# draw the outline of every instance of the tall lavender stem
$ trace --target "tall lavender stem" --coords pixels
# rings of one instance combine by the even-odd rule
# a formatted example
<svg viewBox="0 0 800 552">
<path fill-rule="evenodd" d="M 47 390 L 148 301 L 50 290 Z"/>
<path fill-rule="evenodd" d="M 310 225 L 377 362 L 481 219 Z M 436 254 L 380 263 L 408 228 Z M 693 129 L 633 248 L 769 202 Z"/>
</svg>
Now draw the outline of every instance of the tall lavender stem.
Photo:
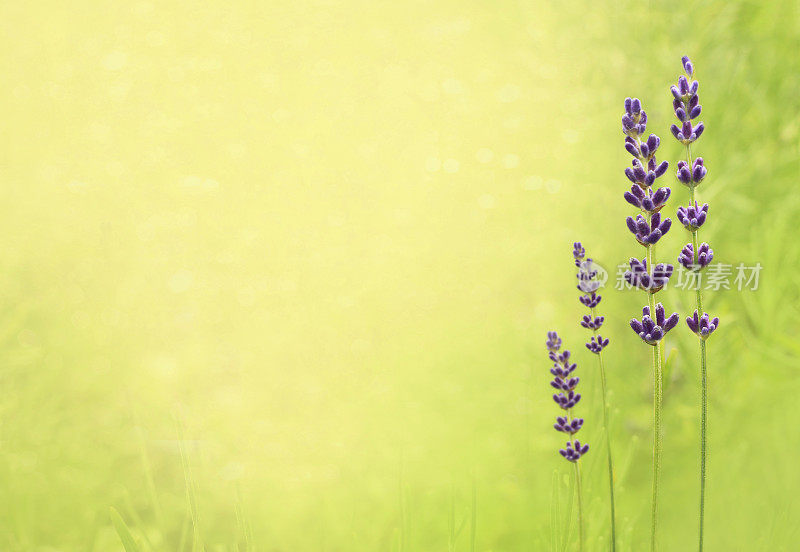
<svg viewBox="0 0 800 552">
<path fill-rule="evenodd" d="M 662 340 L 665 334 L 677 324 L 678 316 L 675 312 L 666 319 L 663 304 L 655 302 L 655 294 L 665 286 L 673 271 L 673 266 L 668 264 L 654 264 L 655 245 L 671 226 L 671 220 L 666 218 L 662 221 L 660 213 L 671 193 L 669 188 L 653 189 L 656 179 L 664 174 L 668 167 L 667 161 L 657 163 L 655 153 L 660 144 L 660 138 L 654 134 L 642 139 L 646 130 L 647 116 L 638 98 L 626 98 L 625 103 L 625 113 L 622 118 L 622 125 L 625 136 L 625 149 L 633 156 L 632 167 L 625 169 L 625 174 L 633 184 L 630 191 L 624 194 L 625 200 L 642 211 L 634 218 L 629 216 L 625 222 L 636 239 L 646 250 L 645 259 L 630 258 L 630 270 L 624 274 L 628 283 L 648 293 L 648 306 L 644 306 L 642 320 L 632 319 L 630 325 L 643 341 L 653 346 L 653 374 L 654 386 L 653 409 L 653 472 L 651 514 L 651 550 L 656 551 L 657 536 L 658 490 L 662 446 L 661 437 L 662 381 Z"/>
<path fill-rule="evenodd" d="M 556 332 L 552 331 L 548 333 L 546 344 L 550 360 L 555 363 L 550 371 L 554 378 L 549 384 L 559 392 L 553 395 L 553 399 L 566 414 L 557 418 L 554 427 L 557 431 L 566 433 L 569 437 L 565 448 L 558 451 L 567 460 L 574 464 L 578 505 L 579 545 L 579 550 L 583 551 L 585 539 L 582 495 L 579 459 L 588 452 L 589 446 L 574 438 L 576 433 L 583 427 L 584 420 L 573 416 L 572 410 L 581 399 L 581 394 L 574 392 L 579 382 L 579 378 L 573 375 L 577 365 L 570 360 L 570 351 L 566 350 L 559 352 L 562 341 Z"/>
<path fill-rule="evenodd" d="M 598 332 L 604 321 L 604 316 L 597 316 L 596 308 L 602 298 L 597 292 L 599 285 L 597 278 L 597 271 L 591 258 L 585 258 L 586 252 L 581 243 L 576 241 L 573 245 L 573 255 L 576 267 L 578 267 L 578 290 L 584 294 L 578 300 L 590 310 L 590 315 L 584 315 L 580 323 L 583 327 L 592 330 L 592 336 L 586 346 L 590 352 L 597 354 L 600 373 L 602 392 L 603 424 L 606 440 L 609 488 L 611 551 L 616 552 L 616 532 L 613 463 L 611 449 L 607 400 L 606 379 L 602 351 L 609 344 L 609 339 L 604 339 Z"/>
<path fill-rule="evenodd" d="M 682 127 L 673 124 L 671 130 L 676 139 L 686 147 L 686 160 L 678 163 L 677 179 L 689 187 L 690 203 L 689 207 L 678 207 L 677 216 L 681 223 L 691 232 L 692 243 L 685 245 L 678 258 L 679 262 L 688 270 L 699 271 L 706 267 L 713 258 L 713 252 L 707 243 L 698 244 L 698 231 L 705 221 L 708 211 L 708 204 L 699 207 L 696 201 L 695 189 L 706 176 L 707 170 L 702 158 L 692 159 L 691 144 L 700 137 L 704 129 L 703 122 L 693 127 L 692 120 L 698 117 L 702 110 L 697 93 L 700 84 L 694 79 L 694 68 L 689 58 L 685 55 L 681 61 L 686 74 L 679 77 L 677 85 L 671 86 L 674 112 Z M 696 309 L 692 317 L 687 318 L 687 325 L 699 336 L 700 352 L 701 400 L 700 441 L 700 492 L 699 515 L 699 552 L 703 551 L 705 491 L 707 451 L 707 382 L 706 338 L 715 330 L 719 323 L 718 317 L 711 320 L 709 315 L 703 312 L 701 285 L 699 278 L 696 282 Z"/>
</svg>

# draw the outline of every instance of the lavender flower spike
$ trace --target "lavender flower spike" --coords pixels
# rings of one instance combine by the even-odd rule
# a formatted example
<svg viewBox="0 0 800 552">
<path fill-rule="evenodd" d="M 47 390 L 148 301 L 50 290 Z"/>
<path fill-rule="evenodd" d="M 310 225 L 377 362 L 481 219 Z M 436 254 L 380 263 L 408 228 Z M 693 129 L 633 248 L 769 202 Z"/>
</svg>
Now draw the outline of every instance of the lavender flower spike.
<svg viewBox="0 0 800 552">
<path fill-rule="evenodd" d="M 586 251 L 580 242 L 574 242 L 573 247 L 573 257 L 578 270 L 579 290 L 586 293 L 579 298 L 580 302 L 590 309 L 589 314 L 584 314 L 580 322 L 581 326 L 592 331 L 592 335 L 586 345 L 587 349 L 597 356 L 602 390 L 603 412 L 603 427 L 606 437 L 606 444 L 608 471 L 611 532 L 611 551 L 616 551 L 616 531 L 613 464 L 609 428 L 608 405 L 606 387 L 606 380 L 602 352 L 609 344 L 610 340 L 601 336 L 598 332 L 606 318 L 597 315 L 596 308 L 600 300 L 598 274 L 598 270 L 591 258 L 586 258 Z M 575 446 L 561 450 L 561 454 L 569 460 L 574 461 L 589 450 L 587 445 L 582 446 L 576 441 Z M 639 186 L 634 185 L 632 189 L 631 195 L 641 201 L 657 210 L 651 194 L 645 195 Z M 648 140 L 652 147 L 646 146 L 646 151 L 653 154 L 659 143 L 659 139 L 652 134 Z M 669 195 L 669 188 L 659 196 L 657 200 L 663 203 Z M 636 143 L 629 136 L 627 144 Z M 631 101 L 631 113 L 633 113 L 633 101 Z M 641 153 L 642 148 L 635 150 Z"/>
<path fill-rule="evenodd" d="M 561 392 L 553 395 L 554 400 L 565 413 L 557 418 L 553 426 L 556 431 L 568 434 L 571 440 L 567 442 L 566 448 L 559 450 L 559 454 L 574 465 L 578 498 L 578 510 L 579 540 L 580 550 L 583 550 L 584 534 L 580 469 L 578 463 L 581 457 L 588 452 L 589 447 L 577 440 L 575 436 L 583 426 L 585 420 L 573 416 L 572 410 L 580 400 L 581 396 L 574 391 L 579 382 L 579 378 L 571 375 L 576 370 L 576 364 L 571 362 L 571 356 L 568 350 L 560 351 L 562 342 L 556 332 L 552 331 L 547 334 L 546 346 L 548 351 L 548 356 L 554 364 L 550 371 L 554 378 L 549 384 Z M 580 264 L 584 253 L 576 244 L 575 253 L 576 263 Z"/>
<path fill-rule="evenodd" d="M 548 338 L 546 344 L 548 351 L 559 351 L 562 341 L 558 335 L 555 331 L 549 331 L 547 335 Z"/>
<path fill-rule="evenodd" d="M 679 124 L 673 124 L 671 130 L 676 139 L 685 146 L 686 159 L 678 162 L 676 176 L 678 180 L 689 188 L 690 203 L 688 207 L 680 207 L 677 211 L 677 217 L 687 230 L 691 232 L 692 241 L 684 246 L 678 258 L 680 264 L 692 270 L 701 270 L 709 264 L 713 258 L 714 252 L 707 243 L 699 243 L 698 231 L 705 221 L 708 211 L 708 203 L 699 208 L 696 198 L 696 189 L 708 174 L 704 159 L 700 157 L 692 160 L 691 145 L 702 135 L 704 128 L 703 122 L 696 125 L 691 121 L 700 116 L 702 109 L 698 97 L 699 82 L 694 79 L 695 71 L 694 66 L 688 56 L 684 56 L 681 61 L 685 74 L 679 77 L 677 83 L 670 88 L 673 98 L 673 109 Z M 700 347 L 701 408 L 700 425 L 701 456 L 700 463 L 699 552 L 703 551 L 706 458 L 707 396 L 706 338 L 718 327 L 719 319 L 703 312 L 701 291 L 696 289 L 696 309 L 692 317 L 686 319 L 688 327 L 699 337 Z"/>
<path fill-rule="evenodd" d="M 673 265 L 658 263 L 653 260 L 655 245 L 671 228 L 671 220 L 667 218 L 662 219 L 660 212 L 670 195 L 670 188 L 656 187 L 656 180 L 666 172 L 668 165 L 666 161 L 658 163 L 655 154 L 660 144 L 658 136 L 651 134 L 644 139 L 647 119 L 639 100 L 627 98 L 625 102 L 625 114 L 622 119 L 625 149 L 633 157 L 632 166 L 625 169 L 625 175 L 633 185 L 624 195 L 625 201 L 642 211 L 634 217 L 628 217 L 626 221 L 628 228 L 639 244 L 645 247 L 646 255 L 641 261 L 635 257 L 630 260 L 630 269 L 623 274 L 628 283 L 647 292 L 649 307 L 645 307 L 646 312 L 641 321 L 635 319 L 631 321 L 631 326 L 644 341 L 653 346 L 654 410 L 653 486 L 652 499 L 651 549 L 655 551 L 656 540 L 658 483 L 661 448 L 660 414 L 662 399 L 661 376 L 663 351 L 661 341 L 668 330 L 677 323 L 677 315 L 659 323 L 658 312 L 663 316 L 663 307 L 659 303 L 660 311 L 655 307 L 655 294 L 666 285 L 673 271 Z M 676 113 L 682 123 L 681 127 L 674 126 L 673 133 L 687 143 L 697 139 L 703 131 L 702 123 L 695 128 L 690 120 L 700 112 L 692 109 L 696 102 L 689 109 L 675 103 Z M 691 95 L 696 95 L 697 87 L 684 79 L 672 92 L 677 102 L 685 97 L 688 102 Z M 649 316 L 650 309 L 655 309 L 656 318 Z M 684 175 L 685 171 L 679 169 L 679 175 Z M 690 169 L 688 179 L 694 177 Z M 698 178 L 704 177 L 698 169 Z"/>
</svg>

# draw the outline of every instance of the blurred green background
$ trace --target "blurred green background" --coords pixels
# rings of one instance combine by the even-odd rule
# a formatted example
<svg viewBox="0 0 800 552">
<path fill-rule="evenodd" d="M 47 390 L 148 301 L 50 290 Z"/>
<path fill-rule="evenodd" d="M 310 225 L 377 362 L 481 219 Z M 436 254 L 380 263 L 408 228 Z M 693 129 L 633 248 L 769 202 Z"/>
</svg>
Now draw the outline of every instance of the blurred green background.
<svg viewBox="0 0 800 552">
<path fill-rule="evenodd" d="M 639 96 L 663 141 L 659 156 L 675 163 L 682 149 L 671 137 L 671 85 L 685 53 L 695 61 L 707 131 L 695 149 L 710 169 L 699 198 L 712 204 L 702 235 L 722 262 L 763 264 L 759 290 L 706 293 L 707 309 L 723 318 L 721 329 L 709 343 L 711 392 L 707 551 L 795 550 L 800 537 L 796 429 L 800 416 L 798 273 L 800 28 L 797 1 L 612 2 L 310 1 L 293 2 L 7 2 L 0 8 L 2 137 L 0 225 L 0 549 L 6 551 L 122 551 L 108 508 L 117 509 L 144 550 L 189 550 L 194 539 L 211 550 L 312 551 L 550 551 L 563 537 L 569 465 L 555 452 L 563 440 L 554 430 L 544 332 L 557 328 L 581 366 L 585 439 L 596 446 L 584 462 L 589 550 L 606 550 L 607 498 L 596 363 L 584 347 L 570 250 L 576 239 L 610 270 L 641 250 L 624 227 L 627 154 L 619 131 L 624 97 Z M 626 326 L 644 302 L 641 292 L 606 290 L 601 308 L 612 343 L 607 351 L 621 551 L 644 551 L 649 535 L 651 392 L 650 350 Z M 661 549 L 692 550 L 696 539 L 699 394 L 695 339 L 682 324 L 667 340 L 676 357 L 666 390 Z M 658 259 L 672 262 L 689 235 L 678 224 L 658 246 Z M 687 314 L 693 294 L 674 289 L 661 296 L 669 308 Z M 674 187 L 669 213 L 688 196 L 669 173 L 664 181 Z"/>
</svg>

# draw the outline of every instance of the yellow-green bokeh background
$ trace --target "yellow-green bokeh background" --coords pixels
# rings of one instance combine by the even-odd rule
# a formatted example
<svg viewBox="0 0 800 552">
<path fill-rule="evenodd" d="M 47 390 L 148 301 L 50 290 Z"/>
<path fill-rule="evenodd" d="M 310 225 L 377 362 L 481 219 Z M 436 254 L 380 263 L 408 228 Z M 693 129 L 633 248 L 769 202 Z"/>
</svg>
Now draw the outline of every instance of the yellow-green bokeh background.
<svg viewBox="0 0 800 552">
<path fill-rule="evenodd" d="M 554 490 L 564 503 L 569 466 L 558 457 L 543 342 L 546 329 L 559 329 L 581 365 L 585 438 L 596 446 L 584 465 L 590 550 L 604 550 L 607 509 L 595 359 L 584 349 L 570 256 L 571 241 L 582 240 L 597 260 L 611 267 L 640 251 L 624 227 L 625 154 L 619 128 L 623 97 L 640 96 L 663 143 L 660 155 L 675 164 L 681 149 L 670 137 L 670 93 L 683 54 L 691 55 L 698 69 L 707 130 L 697 148 L 711 171 L 699 195 L 713 206 L 702 235 L 722 262 L 763 264 L 759 291 L 708 293 L 706 306 L 724 319 L 709 347 L 711 387 L 707 551 L 795 550 L 798 539 L 798 319 L 798 117 L 800 26 L 796 1 L 629 2 L 300 1 L 294 2 L 17 2 L 0 7 L 0 137 L 0 549 L 10 551 L 121 551 L 108 507 L 118 509 L 145 550 L 177 550 L 188 513 L 179 441 L 183 442 L 196 494 L 199 535 L 208 550 L 245 550 L 237 510 L 252 528 L 252 545 L 263 551 L 447 551 L 450 519 L 465 523 L 454 549 L 470 550 L 473 482 L 476 501 L 475 551 L 547 551 L 563 529 L 563 508 L 551 525 Z M 601 306 L 612 342 L 607 354 L 618 484 L 620 550 L 638 552 L 649 542 L 651 387 L 649 353 L 625 324 L 644 302 L 639 293 L 608 290 Z M 666 390 L 661 542 L 665 551 L 693 550 L 697 523 L 698 384 L 695 341 L 682 325 L 668 339 L 677 356 Z M 659 258 L 672 261 L 688 236 L 678 224 L 659 245 Z M 692 294 L 672 289 L 662 297 L 671 309 L 688 312 Z M 677 183 L 669 211 L 687 198 Z"/>
</svg>

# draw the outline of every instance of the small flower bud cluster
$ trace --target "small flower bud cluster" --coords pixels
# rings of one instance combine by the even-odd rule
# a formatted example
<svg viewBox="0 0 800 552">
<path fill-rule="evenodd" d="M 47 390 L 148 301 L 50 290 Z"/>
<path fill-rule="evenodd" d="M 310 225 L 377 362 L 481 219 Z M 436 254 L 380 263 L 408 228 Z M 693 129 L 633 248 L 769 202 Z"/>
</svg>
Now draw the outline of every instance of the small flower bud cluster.
<svg viewBox="0 0 800 552">
<path fill-rule="evenodd" d="M 688 270 L 699 270 L 708 266 L 713 258 L 713 251 L 708 244 L 704 242 L 698 248 L 697 254 L 695 257 L 693 245 L 690 243 L 686 243 L 678 257 L 678 262 Z"/>
<path fill-rule="evenodd" d="M 659 213 L 654 213 L 650 218 L 649 224 L 645 217 L 640 214 L 634 218 L 629 216 L 626 220 L 628 228 L 634 235 L 636 239 L 641 245 L 646 246 L 657 243 L 663 235 L 667 233 L 671 226 L 671 219 L 666 219 L 662 221 Z"/>
<path fill-rule="evenodd" d="M 708 336 L 716 330 L 719 324 L 719 318 L 715 316 L 712 320 L 706 312 L 702 316 L 698 317 L 698 313 L 695 309 L 694 315 L 685 319 L 690 329 L 702 339 L 704 340 L 708 338 Z"/>
<path fill-rule="evenodd" d="M 601 296 L 596 293 L 601 284 L 597 279 L 598 272 L 591 258 L 586 258 L 586 251 L 580 242 L 574 242 L 573 247 L 573 256 L 575 264 L 578 270 L 576 275 L 579 281 L 578 290 L 585 293 L 578 300 L 591 310 L 591 315 L 584 315 L 580 323 L 585 328 L 592 330 L 594 335 L 586 345 L 587 349 L 592 353 L 599 354 L 609 343 L 609 339 L 605 339 L 596 333 L 605 320 L 603 316 L 595 316 L 594 309 L 600 301 Z"/>
<path fill-rule="evenodd" d="M 699 82 L 694 79 L 693 66 L 688 57 L 684 56 L 682 59 L 685 75 L 681 75 L 678 80 L 677 85 L 673 85 L 670 89 L 674 99 L 673 104 L 674 113 L 681 125 L 672 124 L 671 130 L 676 139 L 685 145 L 691 144 L 701 136 L 705 125 L 701 122 L 694 127 L 692 121 L 700 116 L 702 110 L 697 93 L 699 88 Z"/>
<path fill-rule="evenodd" d="M 562 416 L 558 416 L 554 425 L 555 430 L 567 434 L 571 440 L 566 443 L 566 448 L 558 451 L 564 458 L 571 462 L 575 462 L 589 450 L 588 445 L 582 444 L 577 440 L 572 441 L 574 437 L 583 426 L 584 419 L 571 416 L 571 409 L 581 400 L 581 395 L 575 392 L 575 388 L 579 382 L 579 378 L 572 375 L 577 367 L 575 363 L 571 362 L 571 356 L 568 350 L 560 351 L 562 341 L 556 332 L 552 331 L 547 334 L 546 346 L 549 358 L 554 364 L 550 371 L 554 378 L 549 384 L 560 392 L 553 395 L 554 402 L 566 413 Z"/>
<path fill-rule="evenodd" d="M 652 273 L 648 271 L 647 263 L 646 259 L 639 260 L 635 258 L 631 258 L 629 262 L 630 269 L 624 273 L 624 278 L 630 285 L 651 293 L 655 293 L 659 291 L 666 285 L 674 270 L 673 266 L 669 264 L 659 263 L 654 266 Z"/>
<path fill-rule="evenodd" d="M 704 204 L 700 208 L 696 201 L 693 204 L 686 207 L 680 206 L 677 210 L 677 217 L 687 230 L 692 231 L 696 231 L 702 226 L 706 219 L 708 211 L 708 204 Z"/>
<path fill-rule="evenodd" d="M 670 330 L 676 326 L 679 319 L 678 313 L 674 313 L 667 318 L 665 316 L 665 311 L 662 303 L 657 303 L 655 309 L 655 317 L 652 317 L 649 306 L 643 307 L 643 315 L 641 320 L 635 319 L 631 319 L 630 326 L 641 339 L 654 347 Z"/>
</svg>

